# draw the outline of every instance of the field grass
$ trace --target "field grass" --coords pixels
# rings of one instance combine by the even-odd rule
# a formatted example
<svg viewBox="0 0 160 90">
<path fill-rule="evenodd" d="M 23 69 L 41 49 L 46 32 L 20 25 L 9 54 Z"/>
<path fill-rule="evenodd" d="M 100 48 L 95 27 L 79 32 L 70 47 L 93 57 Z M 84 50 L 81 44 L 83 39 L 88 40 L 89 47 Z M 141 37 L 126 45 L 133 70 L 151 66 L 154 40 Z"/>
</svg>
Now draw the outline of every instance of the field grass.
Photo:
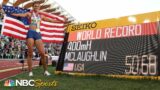
<svg viewBox="0 0 160 90">
<path fill-rule="evenodd" d="M 26 80 L 32 79 L 37 80 L 35 79 L 40 79 L 43 81 L 57 81 L 57 86 L 55 87 L 39 87 L 41 88 L 35 87 L 26 87 L 22 86 L 6 87 L 4 86 L 4 82 L 5 80 L 0 82 L 0 90 L 160 90 L 160 81 L 148 80 L 134 80 L 122 79 L 112 78 L 100 76 L 79 76 L 61 75 L 57 75 L 53 74 L 55 67 L 53 67 L 49 66 L 49 70 L 52 74 L 51 76 L 47 77 L 43 75 L 42 67 L 37 67 L 37 68 L 33 70 L 34 76 L 35 77 L 28 77 L 28 73 L 26 72 L 25 72 L 14 77 L 8 78 L 13 80 L 20 79 L 28 79 Z"/>
</svg>

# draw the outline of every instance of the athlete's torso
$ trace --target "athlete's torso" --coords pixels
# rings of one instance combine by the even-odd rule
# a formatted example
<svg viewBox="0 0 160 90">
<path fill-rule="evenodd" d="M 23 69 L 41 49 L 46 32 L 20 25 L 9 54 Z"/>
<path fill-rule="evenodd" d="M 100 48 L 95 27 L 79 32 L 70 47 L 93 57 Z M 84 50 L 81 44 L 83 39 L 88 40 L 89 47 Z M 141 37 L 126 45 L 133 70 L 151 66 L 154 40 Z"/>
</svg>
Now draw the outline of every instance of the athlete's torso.
<svg viewBox="0 0 160 90">
<path fill-rule="evenodd" d="M 39 14 L 32 11 L 31 13 L 30 11 L 31 15 L 30 20 L 29 19 L 30 23 L 30 24 L 29 28 L 33 30 L 35 30 L 39 32 L 40 32 L 40 24 L 41 18 Z"/>
</svg>

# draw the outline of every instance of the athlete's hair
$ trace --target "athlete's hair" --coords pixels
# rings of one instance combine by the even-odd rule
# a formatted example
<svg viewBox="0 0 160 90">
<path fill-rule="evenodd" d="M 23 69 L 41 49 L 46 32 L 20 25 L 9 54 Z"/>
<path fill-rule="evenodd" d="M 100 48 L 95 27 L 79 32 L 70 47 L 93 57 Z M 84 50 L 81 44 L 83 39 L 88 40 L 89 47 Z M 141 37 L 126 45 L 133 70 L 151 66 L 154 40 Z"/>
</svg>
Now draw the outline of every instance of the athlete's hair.
<svg viewBox="0 0 160 90">
<path fill-rule="evenodd" d="M 38 2 L 34 1 L 32 5 L 33 6 L 36 4 L 41 4 Z"/>
</svg>

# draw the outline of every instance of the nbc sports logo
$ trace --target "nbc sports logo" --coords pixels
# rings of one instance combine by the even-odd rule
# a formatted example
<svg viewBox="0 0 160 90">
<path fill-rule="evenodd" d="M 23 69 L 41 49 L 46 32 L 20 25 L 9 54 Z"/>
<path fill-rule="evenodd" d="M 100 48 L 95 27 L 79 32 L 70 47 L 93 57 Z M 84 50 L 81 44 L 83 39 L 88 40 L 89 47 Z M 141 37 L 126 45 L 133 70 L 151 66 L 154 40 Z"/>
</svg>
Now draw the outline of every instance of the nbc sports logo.
<svg viewBox="0 0 160 90">
<path fill-rule="evenodd" d="M 15 84 L 14 80 L 6 80 L 4 84 L 4 86 L 15 86 Z"/>
<path fill-rule="evenodd" d="M 20 80 L 7 80 L 4 82 L 4 86 L 34 86 L 35 81 L 33 80 L 27 80 L 24 79 Z"/>
</svg>

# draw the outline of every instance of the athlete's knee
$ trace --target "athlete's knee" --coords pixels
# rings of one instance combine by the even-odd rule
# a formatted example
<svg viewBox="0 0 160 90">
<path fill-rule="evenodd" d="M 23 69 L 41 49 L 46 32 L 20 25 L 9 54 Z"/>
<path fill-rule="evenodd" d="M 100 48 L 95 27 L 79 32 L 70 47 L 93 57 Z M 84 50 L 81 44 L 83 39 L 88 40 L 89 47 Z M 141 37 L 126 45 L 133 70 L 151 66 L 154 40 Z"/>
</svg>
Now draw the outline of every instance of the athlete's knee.
<svg viewBox="0 0 160 90">
<path fill-rule="evenodd" d="M 33 57 L 33 53 L 32 52 L 28 52 L 28 57 L 31 58 Z"/>
<path fill-rule="evenodd" d="M 41 52 L 40 53 L 39 52 L 40 56 L 44 58 L 45 57 L 45 53 Z"/>
</svg>

